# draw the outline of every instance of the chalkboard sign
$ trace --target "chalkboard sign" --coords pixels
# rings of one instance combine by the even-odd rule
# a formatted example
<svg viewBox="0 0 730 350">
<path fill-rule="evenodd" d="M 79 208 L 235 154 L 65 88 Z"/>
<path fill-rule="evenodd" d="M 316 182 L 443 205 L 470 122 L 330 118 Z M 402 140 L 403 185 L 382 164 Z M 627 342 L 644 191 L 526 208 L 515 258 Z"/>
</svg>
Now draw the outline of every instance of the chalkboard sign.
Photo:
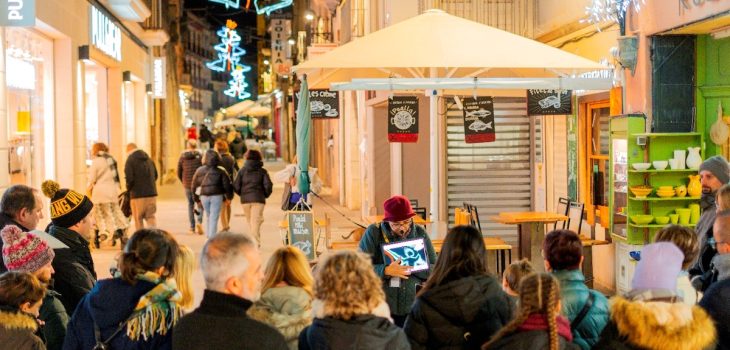
<svg viewBox="0 0 730 350">
<path fill-rule="evenodd" d="M 314 89 L 309 91 L 310 97 L 310 105 L 311 117 L 314 119 L 334 119 L 339 118 L 340 114 L 339 97 L 339 91 L 319 90 Z M 294 107 L 298 106 L 298 101 L 300 92 L 296 92 L 294 99 Z"/>
<path fill-rule="evenodd" d="M 479 96 L 476 98 L 463 98 L 463 107 L 465 139 L 465 143 L 473 143 L 492 142 L 496 140 L 493 98 L 490 96 Z"/>
<path fill-rule="evenodd" d="M 571 102 L 572 90 L 533 89 L 527 90 L 527 102 L 528 116 L 539 115 L 567 115 L 572 114 L 572 106 Z"/>
<path fill-rule="evenodd" d="M 290 245 L 298 248 L 303 251 L 310 261 L 311 260 L 315 259 L 315 256 L 314 224 L 313 213 L 310 211 L 288 211 L 288 234 Z"/>
<path fill-rule="evenodd" d="M 388 140 L 391 142 L 399 142 L 408 143 L 417 142 L 418 138 L 418 96 L 393 96 L 388 103 Z"/>
</svg>

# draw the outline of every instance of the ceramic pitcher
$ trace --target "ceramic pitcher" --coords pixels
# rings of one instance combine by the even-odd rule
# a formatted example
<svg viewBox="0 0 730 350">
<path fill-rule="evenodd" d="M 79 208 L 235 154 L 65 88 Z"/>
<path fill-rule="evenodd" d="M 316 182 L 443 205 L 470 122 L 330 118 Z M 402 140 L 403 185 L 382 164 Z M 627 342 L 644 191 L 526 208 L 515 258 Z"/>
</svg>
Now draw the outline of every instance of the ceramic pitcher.
<svg viewBox="0 0 730 350">
<path fill-rule="evenodd" d="M 689 175 L 689 179 L 690 179 L 689 183 L 687 187 L 688 194 L 692 197 L 700 197 L 702 193 L 702 186 L 700 180 L 700 175 Z"/>
<path fill-rule="evenodd" d="M 702 162 L 702 159 L 700 155 L 700 147 L 689 147 L 688 150 L 688 155 L 686 159 L 686 164 L 687 168 L 692 169 L 699 169 L 700 166 Z"/>
<path fill-rule="evenodd" d="M 700 205 L 696 203 L 692 203 L 694 204 L 689 204 L 688 208 L 690 209 L 690 219 L 689 223 L 692 224 L 697 224 L 699 220 L 700 216 Z"/>
</svg>

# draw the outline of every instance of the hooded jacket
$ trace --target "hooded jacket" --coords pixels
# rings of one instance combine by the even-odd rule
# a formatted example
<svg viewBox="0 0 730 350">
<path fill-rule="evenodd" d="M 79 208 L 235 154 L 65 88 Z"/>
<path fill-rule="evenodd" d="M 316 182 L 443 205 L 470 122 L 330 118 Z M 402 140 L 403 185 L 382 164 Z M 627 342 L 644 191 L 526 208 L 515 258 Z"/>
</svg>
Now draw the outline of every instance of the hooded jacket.
<svg viewBox="0 0 730 350">
<path fill-rule="evenodd" d="M 725 254 L 716 256 L 713 262 L 715 267 L 718 271 L 718 281 L 714 283 L 709 287 L 699 303 L 700 306 L 711 316 L 714 321 L 718 335 L 718 349 L 730 349 L 730 310 L 727 304 L 730 299 L 730 255 Z"/>
<path fill-rule="evenodd" d="M 298 340 L 300 332 L 312 323 L 312 297 L 303 289 L 299 287 L 289 286 L 269 288 L 262 294 L 260 299 L 248 310 L 248 314 L 251 318 L 269 325 L 277 329 L 284 337 L 290 350 L 294 350 L 298 349 Z"/>
<path fill-rule="evenodd" d="M 67 228 L 51 225 L 49 232 L 52 236 L 58 239 L 69 248 L 62 248 L 54 249 L 55 256 L 52 265 L 55 271 L 53 278 L 54 280 L 54 290 L 60 294 L 58 297 L 67 311 L 72 314 L 83 297 L 92 290 L 97 278 L 94 268 L 94 263 L 89 250 L 89 242 L 84 239 L 80 234 Z"/>
<path fill-rule="evenodd" d="M 348 320 L 343 320 L 330 317 L 320 318 L 315 318 L 311 326 L 307 327 L 299 336 L 299 350 L 305 350 L 313 349 L 320 350 L 390 350 L 411 349 L 407 338 L 402 330 L 386 319 L 372 315 L 360 315 Z"/>
<path fill-rule="evenodd" d="M 183 152 L 179 159 L 177 169 L 177 177 L 182 182 L 184 189 L 190 189 L 192 184 L 192 179 L 197 169 L 202 166 L 202 155 L 196 150 L 190 150 Z"/>
<path fill-rule="evenodd" d="M 588 298 L 589 293 L 594 295 L 594 299 L 593 304 L 583 319 L 572 332 L 573 336 L 573 342 L 578 345 L 584 350 L 590 349 L 593 345 L 597 343 L 601 332 L 607 323 L 609 318 L 608 301 L 604 295 L 594 290 L 589 289 L 585 284 L 585 279 L 580 269 L 566 270 L 554 271 L 552 275 L 557 278 L 560 283 L 560 290 L 562 306 L 562 314 L 566 316 L 571 322 L 576 318 L 583 308 Z"/>
<path fill-rule="evenodd" d="M 45 350 L 46 348 L 41 338 L 36 335 L 38 328 L 38 323 L 32 316 L 19 311 L 12 311 L 3 307 L 0 311 L 0 343 L 3 349 L 24 350 Z"/>
<path fill-rule="evenodd" d="M 138 198 L 153 197 L 157 196 L 156 181 L 158 178 L 158 173 L 153 161 L 150 158 L 143 150 L 138 149 L 129 154 L 125 164 L 125 171 L 126 187 L 129 192 L 132 199 Z"/>
<path fill-rule="evenodd" d="M 209 149 L 206 153 L 203 166 L 197 169 L 193 177 L 191 188 L 194 194 L 197 187 L 201 187 L 200 195 L 205 196 L 224 195 L 226 199 L 231 199 L 233 195 L 233 189 L 230 178 L 222 168 L 219 168 L 221 160 L 217 152 Z"/>
<path fill-rule="evenodd" d="M 473 325 L 469 328 L 479 330 L 479 337 L 485 342 L 494 334 L 512 319 L 514 311 L 511 302 L 506 294 L 502 290 L 500 284 L 494 277 L 487 275 L 465 277 L 439 286 L 425 292 L 417 298 L 405 323 L 404 330 L 409 339 L 413 349 L 462 349 L 465 344 L 464 334 L 466 325 Z"/>
<path fill-rule="evenodd" d="M 67 327 L 69 320 L 69 316 L 60 300 L 58 298 L 59 294 L 52 290 L 48 290 L 43 300 L 39 313 L 39 317 L 45 324 L 41 331 L 48 350 L 61 350 L 63 345 Z"/>
<path fill-rule="evenodd" d="M 489 347 L 490 350 L 494 349 L 499 350 L 525 349 L 536 350 L 546 350 L 550 349 L 550 340 L 547 321 L 544 314 L 532 314 L 516 331 L 501 338 Z M 560 315 L 557 320 L 558 334 L 558 349 L 563 350 L 580 350 L 579 346 L 571 342 L 571 337 L 569 321 Z"/>
<path fill-rule="evenodd" d="M 711 319 L 703 309 L 698 306 L 690 306 L 683 303 L 673 303 L 653 301 L 632 301 L 619 297 L 613 297 L 610 302 L 610 320 L 601 335 L 600 341 L 592 348 L 598 350 L 622 350 L 626 349 L 637 350 L 649 349 L 654 350 L 694 350 L 713 349 L 716 337 L 716 332 Z"/>
<path fill-rule="evenodd" d="M 234 192 L 239 195 L 242 203 L 260 203 L 265 204 L 267 199 L 271 194 L 273 190 L 273 184 L 266 169 L 263 168 L 263 162 L 259 160 L 246 160 L 243 168 L 240 169 L 233 182 Z"/>
<path fill-rule="evenodd" d="M 116 331 L 120 323 L 125 323 L 132 313 L 141 297 L 155 287 L 155 283 L 139 280 L 133 285 L 119 278 L 101 280 L 95 287 L 82 301 L 69 322 L 63 350 L 83 350 L 92 349 L 96 343 L 94 333 L 94 321 L 101 331 L 100 338 L 105 341 Z M 164 335 L 156 333 L 145 341 L 143 337 L 136 341 L 131 340 L 126 333 L 126 325 L 108 344 L 113 350 L 171 349 L 172 329 Z"/>
<path fill-rule="evenodd" d="M 247 151 L 247 148 L 243 139 L 239 136 L 238 136 L 229 144 L 229 148 L 231 153 L 236 160 L 241 159 L 242 159 Z"/>
<path fill-rule="evenodd" d="M 239 169 L 236 161 L 229 151 L 225 153 L 220 153 L 221 160 L 220 167 L 226 170 L 226 172 L 230 179 L 233 179 L 236 173 Z"/>
</svg>

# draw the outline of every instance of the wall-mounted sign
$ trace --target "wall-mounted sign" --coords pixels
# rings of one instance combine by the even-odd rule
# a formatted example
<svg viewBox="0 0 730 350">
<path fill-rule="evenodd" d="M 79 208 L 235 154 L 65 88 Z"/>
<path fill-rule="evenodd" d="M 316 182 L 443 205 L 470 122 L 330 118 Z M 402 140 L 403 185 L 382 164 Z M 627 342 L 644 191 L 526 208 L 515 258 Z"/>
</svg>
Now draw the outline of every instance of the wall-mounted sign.
<svg viewBox="0 0 730 350">
<path fill-rule="evenodd" d="M 26 27 L 35 25 L 35 0 L 0 0 L 0 26 L 11 27 Z"/>
<path fill-rule="evenodd" d="M 310 101 L 311 119 L 338 118 L 340 114 L 339 107 L 339 91 L 319 90 L 312 89 L 314 90 L 309 90 L 310 96 Z M 298 106 L 298 99 L 300 92 L 295 92 L 294 106 Z"/>
<path fill-rule="evenodd" d="M 256 9 L 257 14 L 264 14 L 268 16 L 275 11 L 292 5 L 293 0 L 254 0 L 254 5 Z"/>
<path fill-rule="evenodd" d="M 490 96 L 478 96 L 476 99 L 471 97 L 467 98 L 463 98 L 463 107 L 465 138 L 465 143 L 475 143 L 492 142 L 496 140 L 493 98 Z"/>
<path fill-rule="evenodd" d="M 388 140 L 391 142 L 399 142 L 408 143 L 417 142 L 418 138 L 418 114 L 419 108 L 417 96 L 393 96 L 388 103 Z"/>
<path fill-rule="evenodd" d="M 279 19 L 271 19 L 271 39 L 272 43 L 271 50 L 272 71 L 278 75 L 289 75 L 292 66 L 291 47 L 288 42 L 288 40 L 291 36 L 291 20 Z"/>
<path fill-rule="evenodd" d="M 120 28 L 107 16 L 94 6 L 91 6 L 91 39 L 92 45 L 104 53 L 118 61 L 122 61 L 122 34 Z"/>
<path fill-rule="evenodd" d="M 528 116 L 541 115 L 567 115 L 572 113 L 572 106 L 571 102 L 572 90 L 535 89 L 527 90 L 527 102 Z"/>
<path fill-rule="evenodd" d="M 290 211 L 287 213 L 288 217 L 288 237 L 291 245 L 298 248 L 312 261 L 315 257 L 313 215 L 312 211 Z"/>
<path fill-rule="evenodd" d="M 155 57 L 153 60 L 153 98 L 160 99 L 164 99 L 166 96 L 166 58 L 162 57 Z"/>
</svg>

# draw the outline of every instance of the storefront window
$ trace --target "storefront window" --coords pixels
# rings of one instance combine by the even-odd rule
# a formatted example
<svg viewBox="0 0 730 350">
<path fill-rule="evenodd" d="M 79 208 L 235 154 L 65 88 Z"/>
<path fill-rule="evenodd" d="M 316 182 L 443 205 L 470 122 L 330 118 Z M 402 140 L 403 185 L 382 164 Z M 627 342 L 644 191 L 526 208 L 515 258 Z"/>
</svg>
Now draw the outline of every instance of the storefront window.
<svg viewBox="0 0 730 350">
<path fill-rule="evenodd" d="M 53 41 L 28 29 L 16 28 L 6 28 L 6 78 L 8 109 L 9 172 L 11 184 L 24 184 L 37 188 L 46 177 L 55 178 L 54 130 L 53 97 Z"/>
<path fill-rule="evenodd" d="M 87 164 L 90 165 L 91 159 L 90 151 L 93 144 L 99 142 L 109 143 L 107 100 L 107 72 L 106 68 L 92 61 L 88 61 L 85 67 L 85 109 L 86 115 L 85 119 L 86 127 L 86 138 Z"/>
</svg>

